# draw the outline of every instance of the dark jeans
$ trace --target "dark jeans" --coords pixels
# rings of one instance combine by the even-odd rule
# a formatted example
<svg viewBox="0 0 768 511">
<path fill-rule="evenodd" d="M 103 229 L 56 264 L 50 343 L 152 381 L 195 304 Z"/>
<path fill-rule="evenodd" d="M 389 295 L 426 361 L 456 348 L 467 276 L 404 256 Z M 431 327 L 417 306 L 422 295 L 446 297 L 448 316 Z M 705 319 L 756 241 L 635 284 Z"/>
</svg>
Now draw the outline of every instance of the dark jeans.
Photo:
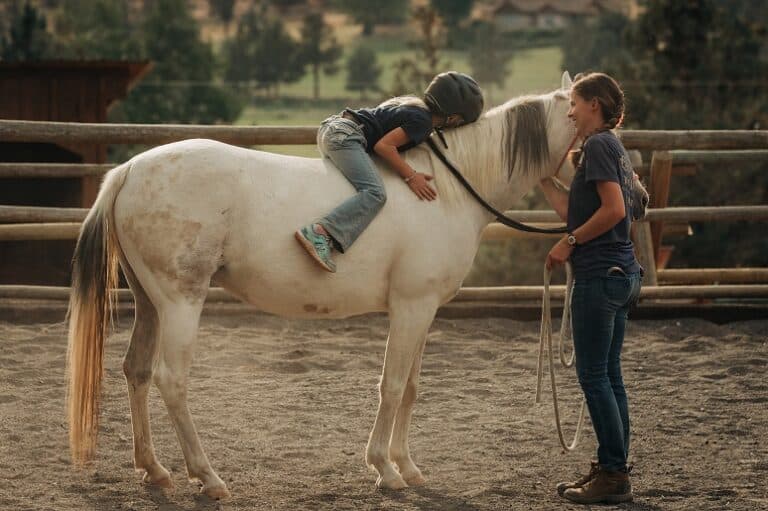
<svg viewBox="0 0 768 511">
<path fill-rule="evenodd" d="M 602 468 L 611 471 L 624 470 L 627 462 L 630 436 L 630 426 L 627 399 L 622 377 L 620 358 L 629 308 L 637 302 L 641 286 L 641 273 L 625 275 L 619 268 L 612 269 L 603 276 L 575 280 L 571 305 L 574 344 L 578 378 L 586 399 L 598 443 L 598 460 Z"/>
</svg>

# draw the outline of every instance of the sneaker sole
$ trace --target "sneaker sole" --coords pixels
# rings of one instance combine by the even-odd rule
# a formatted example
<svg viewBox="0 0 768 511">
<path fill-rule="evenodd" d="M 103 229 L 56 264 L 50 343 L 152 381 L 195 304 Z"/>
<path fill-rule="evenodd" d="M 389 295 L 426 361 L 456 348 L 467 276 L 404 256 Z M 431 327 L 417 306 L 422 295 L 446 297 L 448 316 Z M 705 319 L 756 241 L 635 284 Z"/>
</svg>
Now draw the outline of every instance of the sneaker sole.
<svg viewBox="0 0 768 511">
<path fill-rule="evenodd" d="M 330 267 L 321 259 L 317 255 L 312 244 L 302 235 L 300 231 L 296 231 L 294 235 L 296 239 L 317 264 L 326 271 L 331 273 L 335 273 L 335 269 Z"/>
</svg>

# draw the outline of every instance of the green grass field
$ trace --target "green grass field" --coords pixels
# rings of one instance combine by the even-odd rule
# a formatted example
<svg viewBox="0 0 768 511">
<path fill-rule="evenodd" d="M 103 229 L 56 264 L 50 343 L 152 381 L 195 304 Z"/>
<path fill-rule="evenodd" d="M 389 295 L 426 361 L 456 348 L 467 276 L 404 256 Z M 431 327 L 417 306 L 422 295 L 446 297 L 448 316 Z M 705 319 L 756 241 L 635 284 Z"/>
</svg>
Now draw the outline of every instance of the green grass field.
<svg viewBox="0 0 768 511">
<path fill-rule="evenodd" d="M 251 104 L 245 108 L 237 123 L 243 125 L 316 125 L 329 115 L 346 106 L 372 106 L 384 98 L 377 96 L 362 100 L 354 93 L 345 90 L 346 74 L 344 68 L 333 76 L 322 75 L 320 83 L 320 100 L 312 99 L 312 81 L 310 73 L 296 83 L 282 86 L 280 90 L 281 99 L 273 100 L 255 97 Z M 519 95 L 549 91 L 559 86 L 560 78 L 561 51 L 557 46 L 517 51 L 508 68 L 510 72 L 502 90 L 495 88 L 485 88 L 488 106 L 495 106 Z M 407 55 L 408 49 L 404 42 L 393 37 L 383 38 L 374 37 L 366 43 L 375 49 L 382 72 L 379 84 L 383 90 L 391 89 L 394 78 L 393 64 L 401 58 Z M 443 55 L 444 68 L 471 73 L 466 52 L 447 51 Z M 309 146 L 262 146 L 263 150 L 303 156 L 317 156 L 317 149 Z M 345 53 L 351 52 L 352 48 L 347 47 Z"/>
</svg>

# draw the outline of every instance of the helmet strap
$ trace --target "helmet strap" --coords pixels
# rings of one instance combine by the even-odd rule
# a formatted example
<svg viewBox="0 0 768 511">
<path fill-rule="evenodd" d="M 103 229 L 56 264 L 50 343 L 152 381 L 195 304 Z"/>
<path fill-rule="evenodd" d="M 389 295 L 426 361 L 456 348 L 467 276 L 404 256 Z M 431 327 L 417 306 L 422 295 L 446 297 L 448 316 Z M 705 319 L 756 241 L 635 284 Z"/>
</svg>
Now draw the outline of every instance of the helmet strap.
<svg viewBox="0 0 768 511">
<path fill-rule="evenodd" d="M 441 127 L 436 127 L 434 130 L 437 134 L 443 145 L 445 149 L 449 149 L 443 133 L 443 128 Z"/>
</svg>

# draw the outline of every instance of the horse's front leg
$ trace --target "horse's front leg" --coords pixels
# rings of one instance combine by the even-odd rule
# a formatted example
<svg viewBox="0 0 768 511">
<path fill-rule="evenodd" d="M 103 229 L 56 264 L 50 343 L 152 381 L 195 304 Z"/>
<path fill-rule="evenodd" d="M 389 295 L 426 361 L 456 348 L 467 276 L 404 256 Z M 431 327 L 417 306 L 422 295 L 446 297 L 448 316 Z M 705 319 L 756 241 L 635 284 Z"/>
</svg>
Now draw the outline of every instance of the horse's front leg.
<svg viewBox="0 0 768 511">
<path fill-rule="evenodd" d="M 426 335 L 425 335 L 417 352 L 405 388 L 401 403 L 396 415 L 390 447 L 390 457 L 399 469 L 401 476 L 409 486 L 424 484 L 425 480 L 420 471 L 411 458 L 408 441 L 409 437 L 409 428 L 414 404 L 416 400 L 423 353 L 426 342 Z"/>
<path fill-rule="evenodd" d="M 426 298 L 410 300 L 390 298 L 390 330 L 387 344 L 381 381 L 379 386 L 380 402 L 374 426 L 370 436 L 366 452 L 366 462 L 377 470 L 379 477 L 376 483 L 378 487 L 397 489 L 406 487 L 407 483 L 394 466 L 389 457 L 390 446 L 395 418 L 404 395 L 416 358 L 423 346 L 424 340 L 437 308 L 437 301 Z"/>
</svg>

